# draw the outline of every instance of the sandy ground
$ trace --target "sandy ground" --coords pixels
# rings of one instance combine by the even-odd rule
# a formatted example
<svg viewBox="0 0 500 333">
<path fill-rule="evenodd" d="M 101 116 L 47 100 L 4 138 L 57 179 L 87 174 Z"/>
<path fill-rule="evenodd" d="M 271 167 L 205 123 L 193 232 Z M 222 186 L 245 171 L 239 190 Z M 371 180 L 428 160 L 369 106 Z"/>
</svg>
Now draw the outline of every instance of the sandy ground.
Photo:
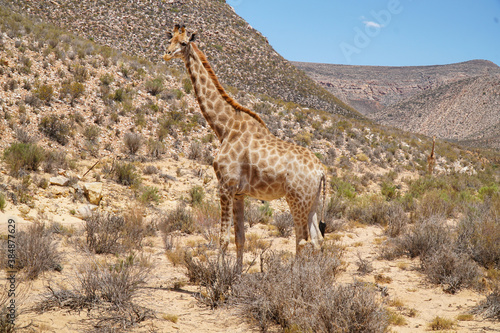
<svg viewBox="0 0 500 333">
<path fill-rule="evenodd" d="M 453 295 L 444 292 L 441 287 L 427 283 L 419 268 L 419 260 L 403 258 L 392 261 L 378 259 L 380 250 L 385 238 L 382 228 L 375 226 L 347 225 L 343 230 L 327 237 L 336 239 L 345 249 L 344 260 L 347 266 L 338 279 L 339 283 L 348 283 L 356 279 L 379 284 L 380 289 L 386 287 L 387 295 L 384 299 L 391 310 L 403 316 L 406 323 L 400 326 L 390 326 L 391 332 L 428 332 L 428 324 L 437 316 L 455 320 L 454 332 L 500 332 L 500 323 L 481 319 L 478 315 L 469 321 L 457 321 L 456 317 L 467 312 L 485 298 L 485 294 L 470 290 L 463 290 Z M 58 247 L 63 256 L 61 272 L 46 272 L 34 281 L 21 283 L 16 298 L 18 313 L 16 322 L 21 332 L 80 332 L 92 328 L 92 322 L 87 312 L 69 312 L 65 310 L 53 310 L 39 314 L 32 309 L 48 291 L 47 287 L 60 285 L 69 288 L 74 285 L 76 269 L 86 259 L 84 254 L 75 247 L 75 239 L 83 236 L 83 220 L 69 213 L 83 203 L 73 201 L 70 188 L 51 186 L 36 196 L 35 207 L 24 213 L 19 211 L 20 206 L 9 205 L 4 213 L 0 213 L 0 233 L 6 235 L 8 217 L 14 217 L 18 231 L 36 219 L 37 214 L 43 213 L 46 219 L 74 227 L 77 231 L 75 237 L 57 236 Z M 130 332 L 258 332 L 257 326 L 245 320 L 236 307 L 226 306 L 213 310 L 198 302 L 193 294 L 199 290 L 197 286 L 189 284 L 183 267 L 173 266 L 165 254 L 161 237 L 156 235 L 143 241 L 142 252 L 150 257 L 153 268 L 150 275 L 135 299 L 134 303 L 154 311 L 154 317 L 135 325 Z M 145 184 L 154 184 L 160 188 L 162 201 L 154 210 L 168 210 L 174 208 L 180 197 L 187 197 L 189 189 L 195 185 L 203 186 L 207 194 L 206 200 L 216 200 L 216 182 L 211 169 L 182 158 L 178 161 L 158 162 L 157 165 L 163 172 L 178 177 L 176 183 L 160 181 L 152 176 L 143 176 Z M 124 188 L 109 180 L 104 180 L 104 198 L 100 209 L 117 212 L 123 210 L 130 195 Z M 267 241 L 272 241 L 271 249 L 284 250 L 294 253 L 295 241 L 293 235 L 287 239 L 275 237 L 270 226 L 258 224 L 247 230 L 247 235 L 255 234 Z M 372 263 L 374 270 L 366 275 L 360 275 L 357 270 L 358 256 Z M 179 238 L 183 244 L 194 244 L 204 239 L 199 235 L 185 235 Z M 271 203 L 276 212 L 286 209 L 285 201 L 281 200 Z M 250 262 L 255 255 L 246 252 L 245 262 Z M 386 277 L 385 282 L 375 281 L 376 274 Z M 202 178 L 195 172 L 197 168 L 205 168 Z M 7 272 L 1 271 L 2 284 Z M 180 283 L 181 289 L 172 288 Z M 230 249 L 234 254 L 235 248 L 232 244 Z M 259 264 L 250 270 L 257 271 Z M 171 321 L 172 317 L 177 318 L 176 322 Z"/>
</svg>

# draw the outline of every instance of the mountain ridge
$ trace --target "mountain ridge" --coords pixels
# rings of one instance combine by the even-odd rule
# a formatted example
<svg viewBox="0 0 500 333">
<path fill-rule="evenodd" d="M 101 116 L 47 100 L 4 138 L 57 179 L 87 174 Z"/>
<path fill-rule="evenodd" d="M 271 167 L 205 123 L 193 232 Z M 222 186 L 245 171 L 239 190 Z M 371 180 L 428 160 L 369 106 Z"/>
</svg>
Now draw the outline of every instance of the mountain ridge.
<svg viewBox="0 0 500 333">
<path fill-rule="evenodd" d="M 160 62 L 167 42 L 165 35 L 177 23 L 185 24 L 188 29 L 198 33 L 201 47 L 223 83 L 247 92 L 262 94 L 309 107 L 360 118 L 360 114 L 350 106 L 342 102 L 320 86 L 278 54 L 268 43 L 265 37 L 235 13 L 233 8 L 223 1 L 207 0 L 172 0 L 160 2 L 147 1 L 123 2 L 117 0 L 102 2 L 80 2 L 72 0 L 44 0 L 36 2 L 21 0 L 14 3 L 2 0 L 0 3 L 18 12 L 26 12 L 35 17 L 50 22 L 102 44 L 144 57 L 156 63 Z M 172 65 L 182 71 L 182 64 Z"/>
</svg>

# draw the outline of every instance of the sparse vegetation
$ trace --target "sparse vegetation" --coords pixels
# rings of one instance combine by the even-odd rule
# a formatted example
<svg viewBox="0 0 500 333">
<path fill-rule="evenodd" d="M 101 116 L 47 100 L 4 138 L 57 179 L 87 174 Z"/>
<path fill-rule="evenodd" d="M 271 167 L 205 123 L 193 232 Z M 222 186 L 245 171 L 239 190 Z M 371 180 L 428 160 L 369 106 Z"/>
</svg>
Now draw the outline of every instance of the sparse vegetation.
<svg viewBox="0 0 500 333">
<path fill-rule="evenodd" d="M 50 229 L 47 228 L 43 222 L 38 221 L 28 226 L 27 230 L 22 230 L 16 234 L 16 252 L 15 269 L 22 271 L 26 278 L 31 280 L 36 278 L 45 271 L 55 270 L 62 271 L 61 260 L 61 255 L 57 249 L 57 245 Z M 3 241 L 2 254 L 2 258 L 7 258 L 7 244 Z"/>
<path fill-rule="evenodd" d="M 12 143 L 8 148 L 4 150 L 3 155 L 3 159 L 8 166 L 12 174 L 17 176 L 18 172 L 22 169 L 29 171 L 37 171 L 43 161 L 45 160 L 46 156 L 45 150 L 37 145 L 32 143 Z"/>
</svg>

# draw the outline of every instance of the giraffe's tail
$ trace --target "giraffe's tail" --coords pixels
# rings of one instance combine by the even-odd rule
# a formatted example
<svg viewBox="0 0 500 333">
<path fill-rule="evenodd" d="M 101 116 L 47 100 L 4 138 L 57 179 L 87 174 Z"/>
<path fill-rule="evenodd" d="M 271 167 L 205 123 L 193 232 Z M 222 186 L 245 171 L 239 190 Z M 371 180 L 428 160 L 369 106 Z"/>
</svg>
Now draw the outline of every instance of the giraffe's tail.
<svg viewBox="0 0 500 333">
<path fill-rule="evenodd" d="M 323 193 L 321 213 L 321 218 L 319 224 L 319 228 L 323 238 L 325 235 L 326 228 L 326 224 L 324 221 L 325 210 L 326 198 L 326 174 L 324 173 L 321 178 L 320 183 L 320 190 L 321 188 L 321 182 L 323 186 L 322 188 L 323 192 Z"/>
</svg>

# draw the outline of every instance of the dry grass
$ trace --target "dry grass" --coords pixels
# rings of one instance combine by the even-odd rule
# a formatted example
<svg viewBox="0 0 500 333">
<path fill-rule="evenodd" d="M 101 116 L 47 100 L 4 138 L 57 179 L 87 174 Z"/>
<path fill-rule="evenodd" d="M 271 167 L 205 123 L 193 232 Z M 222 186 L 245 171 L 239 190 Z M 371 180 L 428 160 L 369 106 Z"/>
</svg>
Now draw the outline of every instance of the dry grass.
<svg viewBox="0 0 500 333">
<path fill-rule="evenodd" d="M 145 228 L 143 224 L 142 213 L 139 211 L 129 210 L 124 217 L 105 213 L 95 212 L 85 220 L 84 230 L 86 234 L 86 244 L 89 250 L 97 254 L 112 253 L 118 253 L 140 247 L 142 240 L 145 235 Z"/>
<path fill-rule="evenodd" d="M 29 225 L 27 229 L 17 233 L 16 238 L 16 269 L 22 270 L 27 279 L 35 279 L 42 273 L 46 271 L 55 270 L 61 271 L 61 256 L 57 249 L 57 246 L 50 228 L 46 228 L 44 223 L 38 221 Z M 6 242 L 3 242 L 4 246 L 2 249 L 2 258 L 7 258 L 6 251 Z"/>
<path fill-rule="evenodd" d="M 341 332 L 384 332 L 388 325 L 386 313 L 376 300 L 374 291 L 362 283 L 356 282 L 352 284 L 340 285 L 335 282 L 335 278 L 341 266 L 339 253 L 327 251 L 322 253 L 315 253 L 305 250 L 300 256 L 293 258 L 288 254 L 273 252 L 266 257 L 263 264 L 264 272 L 244 275 L 234 288 L 237 298 L 237 302 L 241 304 L 243 313 L 257 322 L 262 331 L 266 331 L 273 325 L 279 325 L 286 331 Z"/>
<path fill-rule="evenodd" d="M 36 306 L 36 311 L 43 312 L 58 308 L 80 311 L 85 309 L 93 322 L 93 326 L 99 331 L 122 331 L 152 316 L 152 311 L 134 304 L 133 299 L 138 293 L 140 287 L 145 281 L 151 270 L 151 266 L 148 259 L 131 255 L 113 262 L 98 260 L 95 256 L 91 256 L 78 268 L 75 281 L 69 282 L 74 284 L 71 289 L 64 287 L 53 288 L 49 285 L 49 293 L 45 295 L 45 299 Z"/>
<path fill-rule="evenodd" d="M 210 257 L 205 254 L 201 257 L 205 259 L 194 258 L 187 252 L 185 252 L 184 262 L 190 282 L 200 285 L 200 291 L 197 297 L 201 302 L 213 308 L 217 308 L 226 302 L 229 298 L 231 294 L 231 288 L 239 275 L 237 271 L 236 262 L 235 258 L 222 254 L 217 255 L 214 257 Z"/>
</svg>

